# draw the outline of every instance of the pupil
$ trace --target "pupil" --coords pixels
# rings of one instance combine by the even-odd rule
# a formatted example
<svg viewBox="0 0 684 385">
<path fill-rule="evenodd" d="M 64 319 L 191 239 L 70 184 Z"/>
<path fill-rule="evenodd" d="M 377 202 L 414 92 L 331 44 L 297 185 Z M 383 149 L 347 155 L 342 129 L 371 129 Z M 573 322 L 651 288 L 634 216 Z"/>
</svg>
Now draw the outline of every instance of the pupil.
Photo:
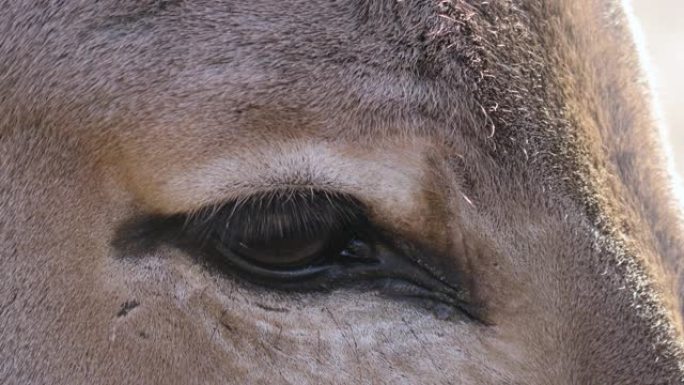
<svg viewBox="0 0 684 385">
<path fill-rule="evenodd" d="M 327 239 L 284 239 L 258 240 L 253 241 L 241 240 L 237 241 L 233 249 L 236 254 L 260 264 L 283 267 L 301 265 L 313 262 L 317 259 L 326 248 L 327 244 Z"/>
</svg>

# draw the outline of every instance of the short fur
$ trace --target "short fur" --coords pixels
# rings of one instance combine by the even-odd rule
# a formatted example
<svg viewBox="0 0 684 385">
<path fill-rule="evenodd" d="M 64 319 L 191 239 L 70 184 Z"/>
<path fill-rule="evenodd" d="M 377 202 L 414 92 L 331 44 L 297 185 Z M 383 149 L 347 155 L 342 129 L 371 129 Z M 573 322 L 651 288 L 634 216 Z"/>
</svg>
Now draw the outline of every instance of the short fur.
<svg viewBox="0 0 684 385">
<path fill-rule="evenodd" d="M 0 1 L 0 382 L 16 384 L 231 383 L 675 384 L 684 381 L 681 309 L 681 227 L 650 107 L 649 97 L 622 6 L 611 0 L 402 0 L 264 0 L 242 1 L 186 0 L 26 1 Z M 468 277 L 466 287 L 487 323 L 447 321 L 423 307 L 357 291 L 297 295 L 262 290 L 201 269 L 186 252 L 170 247 L 126 248 L 133 258 L 117 258 L 117 228 L 139 216 L 186 213 L 285 186 L 351 195 L 369 209 L 371 220 L 400 237 L 425 244 L 442 256 L 441 269 Z"/>
</svg>

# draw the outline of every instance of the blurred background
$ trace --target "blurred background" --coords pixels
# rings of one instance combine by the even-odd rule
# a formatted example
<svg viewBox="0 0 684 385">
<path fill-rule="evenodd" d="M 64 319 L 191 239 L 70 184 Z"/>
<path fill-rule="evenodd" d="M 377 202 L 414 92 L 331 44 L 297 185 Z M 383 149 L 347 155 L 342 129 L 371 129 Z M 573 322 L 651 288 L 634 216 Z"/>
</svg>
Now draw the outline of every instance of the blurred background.
<svg viewBox="0 0 684 385">
<path fill-rule="evenodd" d="M 682 100 L 684 96 L 684 0 L 631 0 L 631 6 L 642 30 L 646 50 L 651 63 L 649 67 L 663 117 L 668 130 L 668 139 L 671 151 L 674 158 L 676 168 L 680 176 L 684 177 L 684 104 Z"/>
</svg>

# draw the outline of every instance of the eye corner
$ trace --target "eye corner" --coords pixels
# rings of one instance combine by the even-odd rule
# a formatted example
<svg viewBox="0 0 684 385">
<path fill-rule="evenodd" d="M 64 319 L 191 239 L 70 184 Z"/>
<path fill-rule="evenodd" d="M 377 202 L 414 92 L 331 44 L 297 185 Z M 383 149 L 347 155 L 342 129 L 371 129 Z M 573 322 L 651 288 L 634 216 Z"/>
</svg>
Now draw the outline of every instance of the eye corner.
<svg viewBox="0 0 684 385">
<path fill-rule="evenodd" d="M 180 214 L 172 215 L 149 214 L 147 215 L 139 215 L 126 219 L 119 224 L 115 230 L 112 238 L 110 244 L 118 257 L 123 258 L 128 258 L 151 253 L 163 244 L 175 243 L 175 241 L 181 238 L 184 226 L 185 216 Z"/>
</svg>

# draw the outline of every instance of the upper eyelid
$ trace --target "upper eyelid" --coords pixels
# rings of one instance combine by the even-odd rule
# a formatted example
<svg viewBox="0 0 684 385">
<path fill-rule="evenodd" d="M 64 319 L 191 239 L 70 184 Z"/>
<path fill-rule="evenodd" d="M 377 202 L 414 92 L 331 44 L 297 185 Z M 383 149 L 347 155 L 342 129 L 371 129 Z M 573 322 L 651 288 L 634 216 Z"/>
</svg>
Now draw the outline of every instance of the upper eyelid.
<svg viewBox="0 0 684 385">
<path fill-rule="evenodd" d="M 214 205 L 277 190 L 315 190 L 354 195 L 381 211 L 394 211 L 399 207 L 406 212 L 414 212 L 420 208 L 415 206 L 421 199 L 427 166 L 423 155 L 428 143 L 406 143 L 396 140 L 386 143 L 386 147 L 392 145 L 393 151 L 387 152 L 381 142 L 360 151 L 358 143 L 341 143 L 317 140 L 313 138 L 309 141 L 274 141 L 246 150 L 242 147 L 236 152 L 215 154 L 199 163 L 186 165 L 179 169 L 159 166 L 153 169 L 170 170 L 162 173 L 153 170 L 135 175 L 146 188 L 141 190 L 139 201 L 152 211 L 167 214 L 196 211 Z M 157 181 L 152 189 L 148 187 L 150 179 Z M 398 146 L 407 151 L 395 151 Z M 150 172 L 158 172 L 153 175 L 146 175 Z M 155 165 L 150 162 L 148 169 Z"/>
</svg>

